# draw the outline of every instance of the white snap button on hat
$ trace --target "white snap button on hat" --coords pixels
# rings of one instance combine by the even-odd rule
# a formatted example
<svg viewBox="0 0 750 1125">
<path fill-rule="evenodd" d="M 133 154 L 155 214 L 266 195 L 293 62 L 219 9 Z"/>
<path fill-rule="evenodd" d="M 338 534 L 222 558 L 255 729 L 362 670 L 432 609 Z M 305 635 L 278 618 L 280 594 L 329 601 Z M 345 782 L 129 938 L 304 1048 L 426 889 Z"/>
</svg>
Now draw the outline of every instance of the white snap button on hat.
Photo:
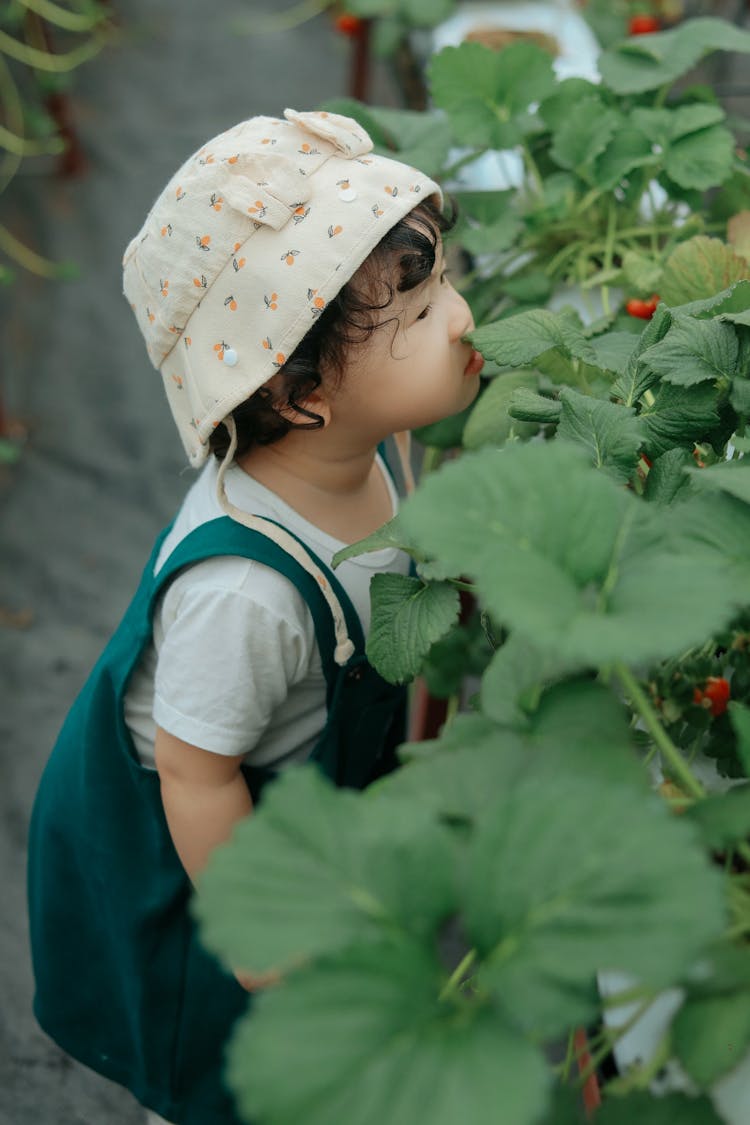
<svg viewBox="0 0 750 1125">
<path fill-rule="evenodd" d="M 343 202 L 351 202 L 357 198 L 357 192 L 353 188 L 349 187 L 340 190 L 339 197 Z"/>
<path fill-rule="evenodd" d="M 225 348 L 223 355 L 223 361 L 226 366 L 233 367 L 237 364 L 239 358 L 237 352 L 231 348 Z"/>
</svg>

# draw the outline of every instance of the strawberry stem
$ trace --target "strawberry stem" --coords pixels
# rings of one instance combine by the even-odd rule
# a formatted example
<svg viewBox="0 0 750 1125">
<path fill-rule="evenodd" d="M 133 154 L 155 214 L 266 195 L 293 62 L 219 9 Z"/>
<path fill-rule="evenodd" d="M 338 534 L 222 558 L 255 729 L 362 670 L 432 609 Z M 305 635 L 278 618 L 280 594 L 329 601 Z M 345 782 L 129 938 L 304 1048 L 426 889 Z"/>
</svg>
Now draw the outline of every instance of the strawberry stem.
<svg viewBox="0 0 750 1125">
<path fill-rule="evenodd" d="M 648 697 L 628 668 L 624 665 L 617 663 L 614 670 L 633 706 L 638 711 L 654 741 L 675 778 L 687 793 L 697 799 L 702 799 L 705 795 L 703 787 L 693 773 L 679 750 L 667 735 Z"/>
</svg>

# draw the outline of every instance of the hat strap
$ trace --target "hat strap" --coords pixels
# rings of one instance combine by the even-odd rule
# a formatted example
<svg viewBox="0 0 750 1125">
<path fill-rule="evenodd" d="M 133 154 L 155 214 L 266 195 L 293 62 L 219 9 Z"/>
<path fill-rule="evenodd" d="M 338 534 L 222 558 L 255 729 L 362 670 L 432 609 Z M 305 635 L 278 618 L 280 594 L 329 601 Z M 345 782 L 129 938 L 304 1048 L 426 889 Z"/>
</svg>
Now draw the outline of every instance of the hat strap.
<svg viewBox="0 0 750 1125">
<path fill-rule="evenodd" d="M 237 434 L 234 418 L 229 414 L 223 421 L 230 435 L 230 444 L 219 468 L 217 480 L 217 496 L 219 504 L 223 511 L 237 522 L 266 536 L 297 561 L 316 581 L 331 611 L 333 619 L 336 642 L 334 657 L 336 664 L 342 666 L 347 663 L 356 650 L 349 636 L 345 616 L 340 602 L 323 573 L 295 537 L 271 520 L 249 514 L 236 507 L 227 496 L 225 481 L 226 472 L 233 460 L 237 449 Z"/>
</svg>

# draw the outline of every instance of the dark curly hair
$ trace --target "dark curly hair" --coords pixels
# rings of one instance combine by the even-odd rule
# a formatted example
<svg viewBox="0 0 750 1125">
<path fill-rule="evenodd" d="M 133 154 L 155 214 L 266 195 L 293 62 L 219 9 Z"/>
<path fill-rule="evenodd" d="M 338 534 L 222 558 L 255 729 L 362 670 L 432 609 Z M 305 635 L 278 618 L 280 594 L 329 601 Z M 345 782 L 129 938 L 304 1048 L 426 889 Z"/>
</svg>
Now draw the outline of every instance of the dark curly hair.
<svg viewBox="0 0 750 1125">
<path fill-rule="evenodd" d="M 270 445 L 295 428 L 315 429 L 324 426 L 323 418 L 299 406 L 322 384 L 321 368 L 329 369 L 337 382 L 342 377 L 347 348 L 365 342 L 376 329 L 375 315 L 389 306 L 396 292 L 406 292 L 426 281 L 434 267 L 439 236 L 455 224 L 455 208 L 445 216 L 431 199 L 420 204 L 388 231 L 353 277 L 329 303 L 278 373 L 232 411 L 238 438 L 236 457 L 240 456 L 256 445 Z M 210 449 L 218 459 L 223 459 L 229 447 L 229 432 L 221 423 L 210 436 Z M 279 411 L 289 406 L 308 421 L 291 421 Z"/>
</svg>

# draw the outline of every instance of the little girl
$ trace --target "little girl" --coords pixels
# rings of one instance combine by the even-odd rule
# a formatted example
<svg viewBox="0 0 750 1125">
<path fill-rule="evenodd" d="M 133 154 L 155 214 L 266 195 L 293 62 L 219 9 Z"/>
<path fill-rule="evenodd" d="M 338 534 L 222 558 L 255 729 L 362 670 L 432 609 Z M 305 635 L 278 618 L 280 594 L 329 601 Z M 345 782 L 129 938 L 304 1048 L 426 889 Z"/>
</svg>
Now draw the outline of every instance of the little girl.
<svg viewBox="0 0 750 1125">
<path fill-rule="evenodd" d="M 124 257 L 124 286 L 192 464 L 203 468 L 171 526 L 159 538 L 130 607 L 69 714 L 43 776 L 32 817 L 29 868 L 31 935 L 37 989 L 34 1009 L 43 1028 L 72 1056 L 133 1091 L 142 1104 L 178 1125 L 238 1125 L 231 1099 L 222 1083 L 222 1049 L 257 980 L 227 971 L 202 947 L 188 909 L 194 880 L 239 819 L 249 814 L 266 781 L 294 762 L 314 761 L 336 784 L 361 787 L 390 768 L 402 733 L 403 691 L 385 683 L 365 661 L 370 577 L 383 570 L 407 571 L 405 555 L 385 549 L 329 569 L 333 553 L 392 518 L 398 500 L 377 446 L 386 438 L 464 409 L 477 394 L 482 359 L 463 338 L 473 326 L 469 308 L 446 279 L 440 232 L 447 228 L 439 186 L 413 168 L 373 154 L 371 140 L 354 121 L 336 114 L 286 112 L 283 119 L 253 118 L 212 140 L 185 163 L 165 188 Z"/>
</svg>

